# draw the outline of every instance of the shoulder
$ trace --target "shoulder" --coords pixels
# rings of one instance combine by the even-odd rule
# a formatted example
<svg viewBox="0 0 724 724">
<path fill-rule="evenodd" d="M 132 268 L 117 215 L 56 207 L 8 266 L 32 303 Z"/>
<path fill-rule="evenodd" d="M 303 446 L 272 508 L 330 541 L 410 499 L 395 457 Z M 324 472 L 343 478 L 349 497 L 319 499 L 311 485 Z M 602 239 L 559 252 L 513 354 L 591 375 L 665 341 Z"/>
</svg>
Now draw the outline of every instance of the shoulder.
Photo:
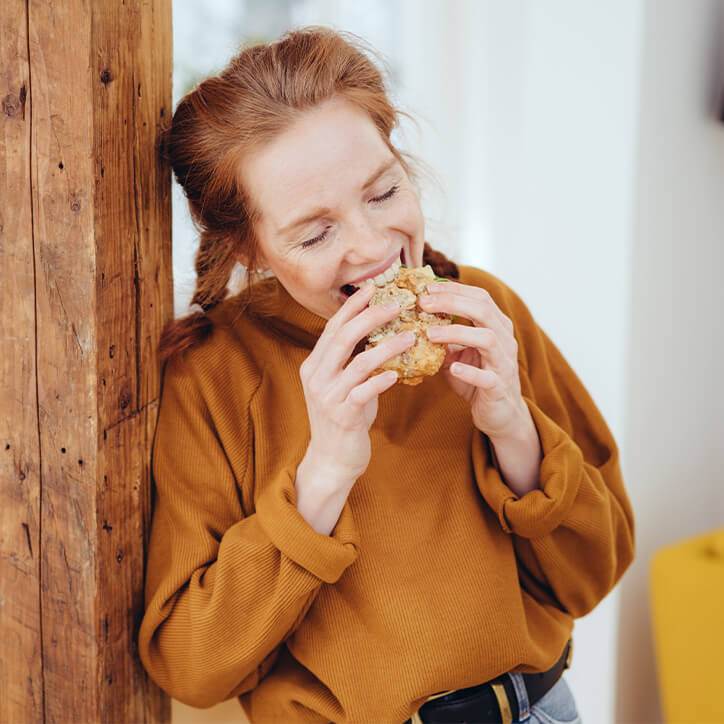
<svg viewBox="0 0 724 724">
<path fill-rule="evenodd" d="M 251 326 L 245 316 L 237 298 L 233 297 L 225 300 L 207 313 L 211 324 L 210 332 L 206 338 L 167 364 L 164 369 L 164 387 L 172 385 L 190 390 L 195 389 L 209 405 L 223 401 L 232 389 L 234 397 L 245 396 L 249 400 L 261 381 L 261 369 L 249 349 L 251 335 L 245 335 L 244 331 Z"/>
</svg>

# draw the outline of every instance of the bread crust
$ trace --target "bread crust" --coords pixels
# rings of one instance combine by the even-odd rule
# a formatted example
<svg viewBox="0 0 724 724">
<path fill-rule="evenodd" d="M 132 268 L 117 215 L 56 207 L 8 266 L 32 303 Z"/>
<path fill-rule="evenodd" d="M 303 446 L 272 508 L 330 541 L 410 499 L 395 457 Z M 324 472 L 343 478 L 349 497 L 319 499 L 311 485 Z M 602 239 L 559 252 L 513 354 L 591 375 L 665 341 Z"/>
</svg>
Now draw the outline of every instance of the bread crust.
<svg viewBox="0 0 724 724">
<path fill-rule="evenodd" d="M 435 375 L 444 363 L 447 345 L 435 343 L 429 340 L 426 333 L 427 327 L 451 324 L 451 316 L 444 314 L 433 314 L 423 311 L 419 305 L 419 296 L 426 293 L 427 286 L 437 279 L 431 267 L 427 266 L 412 269 L 401 266 L 395 278 L 377 289 L 368 306 L 388 303 L 394 301 L 400 304 L 400 313 L 396 318 L 376 329 L 369 336 L 365 349 L 370 349 L 389 337 L 410 330 L 416 335 L 416 342 L 411 348 L 387 361 L 372 373 L 377 374 L 390 370 L 396 371 L 400 382 L 407 385 L 416 385 L 422 382 L 425 377 Z"/>
</svg>

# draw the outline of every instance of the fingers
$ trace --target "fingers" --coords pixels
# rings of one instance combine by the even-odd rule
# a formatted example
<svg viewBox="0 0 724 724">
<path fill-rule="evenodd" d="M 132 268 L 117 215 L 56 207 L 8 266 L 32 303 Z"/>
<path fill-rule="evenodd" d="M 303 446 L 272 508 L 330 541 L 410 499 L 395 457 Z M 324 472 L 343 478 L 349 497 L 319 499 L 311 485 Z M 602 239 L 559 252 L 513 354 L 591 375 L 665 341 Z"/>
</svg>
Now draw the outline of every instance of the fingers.
<svg viewBox="0 0 724 724">
<path fill-rule="evenodd" d="M 482 389 L 488 392 L 493 390 L 498 382 L 498 377 L 493 371 L 486 369 L 481 369 L 477 367 L 459 362 L 455 362 L 450 367 L 450 373 L 462 381 L 474 386 Z"/>
<path fill-rule="evenodd" d="M 374 283 L 368 279 L 367 282 L 346 300 L 342 306 L 328 321 L 322 336 L 327 335 L 333 336 L 338 330 L 342 326 L 366 307 L 371 299 L 376 288 Z"/>
<path fill-rule="evenodd" d="M 414 333 L 408 331 L 390 338 L 372 348 L 357 355 L 347 366 L 339 377 L 338 382 L 330 393 L 337 399 L 347 399 L 355 388 L 369 378 L 373 371 L 390 359 L 410 348 L 414 345 L 416 338 Z"/>
<path fill-rule="evenodd" d="M 385 391 L 394 385 L 398 377 L 397 371 L 386 371 L 370 378 L 361 384 L 353 388 L 349 393 L 347 399 L 352 404 L 361 408 Z"/>
<path fill-rule="evenodd" d="M 481 353 L 488 364 L 498 370 L 503 370 L 509 359 L 501 345 L 497 334 L 487 327 L 473 327 L 454 324 L 445 326 L 435 326 L 428 328 L 427 333 L 429 339 L 435 343 L 460 345 L 477 349 Z"/>
<path fill-rule="evenodd" d="M 378 327 L 390 321 L 399 314 L 400 306 L 396 303 L 378 305 L 364 309 L 327 334 L 326 329 L 315 348 L 320 360 L 316 370 L 321 374 L 331 376 L 339 374 L 349 359 L 358 343 Z"/>
<path fill-rule="evenodd" d="M 302 372 L 310 376 L 327 356 L 327 347 L 343 325 L 367 308 L 376 287 L 373 282 L 368 281 L 344 302 L 338 311 L 329 319 L 312 352 L 302 365 Z"/>
<path fill-rule="evenodd" d="M 454 314 L 469 319 L 477 326 L 489 327 L 498 335 L 509 353 L 512 349 L 512 342 L 514 338 L 512 321 L 500 310 L 488 292 L 483 289 L 453 282 L 446 282 L 428 285 L 429 294 L 420 298 L 420 305 L 426 312 Z"/>
</svg>

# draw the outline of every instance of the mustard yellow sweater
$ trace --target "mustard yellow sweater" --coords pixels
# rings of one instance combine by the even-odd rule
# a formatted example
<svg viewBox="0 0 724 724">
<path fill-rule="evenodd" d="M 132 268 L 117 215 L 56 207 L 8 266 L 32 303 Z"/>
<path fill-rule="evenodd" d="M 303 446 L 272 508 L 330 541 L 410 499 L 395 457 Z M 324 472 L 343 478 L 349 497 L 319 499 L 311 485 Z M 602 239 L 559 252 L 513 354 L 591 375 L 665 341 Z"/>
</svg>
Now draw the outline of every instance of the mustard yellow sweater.
<svg viewBox="0 0 724 724">
<path fill-rule="evenodd" d="M 591 610 L 617 582 L 633 558 L 633 514 L 623 486 L 615 441 L 586 390 L 519 298 L 493 275 L 461 266 L 461 282 L 483 286 L 515 324 L 523 393 L 539 432 L 543 453 L 540 488 L 519 499 L 502 481 L 486 437 L 473 428 L 469 408 L 438 374 L 417 387 L 398 385 L 381 395 L 378 416 L 371 430 L 372 456 L 368 469 L 356 483 L 330 537 L 316 533 L 295 508 L 294 478 L 310 436 L 299 370 L 326 322 L 298 305 L 274 279 L 261 282 L 270 317 L 239 312 L 239 299 L 229 298 L 210 313 L 215 325 L 211 338 L 166 368 L 152 462 L 156 491 L 146 579 L 146 611 L 139 634 L 140 657 L 153 679 L 171 696 L 202 708 L 238 695 L 251 722 L 359 722 L 379 724 L 403 722 L 431 693 L 478 684 L 509 670 L 531 672 L 547 669 L 558 658 L 577 618 Z"/>
</svg>

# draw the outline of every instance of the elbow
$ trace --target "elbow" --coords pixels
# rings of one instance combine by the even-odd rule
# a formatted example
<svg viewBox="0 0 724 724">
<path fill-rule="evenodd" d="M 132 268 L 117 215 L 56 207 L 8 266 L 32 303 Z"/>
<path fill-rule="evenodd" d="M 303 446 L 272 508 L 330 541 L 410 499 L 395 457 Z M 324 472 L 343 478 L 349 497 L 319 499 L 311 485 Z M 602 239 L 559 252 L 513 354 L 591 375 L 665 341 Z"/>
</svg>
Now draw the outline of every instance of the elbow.
<svg viewBox="0 0 724 724">
<path fill-rule="evenodd" d="M 601 567 L 589 580 L 589 585 L 585 590 L 579 591 L 577 595 L 569 597 L 564 610 L 574 618 L 580 618 L 591 612 L 616 586 L 633 561 L 634 554 L 633 547 L 623 547 L 609 560 L 608 565 Z"/>
<path fill-rule="evenodd" d="M 222 702 L 225 699 L 214 696 L 210 696 L 211 687 L 209 682 L 198 681 L 200 682 L 185 683 L 183 687 L 179 687 L 175 692 L 169 692 L 170 696 L 191 707 L 202 709 L 206 709 Z"/>
<path fill-rule="evenodd" d="M 143 664 L 151 679 L 167 694 L 172 698 L 194 708 L 207 709 L 223 701 L 225 697 L 221 696 L 218 691 L 218 687 L 210 675 L 206 675 L 201 671 L 192 671 L 185 667 L 172 665 L 157 653 L 146 657 L 142 657 Z"/>
<path fill-rule="evenodd" d="M 146 671 L 155 684 L 172 698 L 192 707 L 204 709 L 221 702 L 225 698 L 219 693 L 218 680 L 213 677 L 213 667 L 189 666 L 189 657 L 181 655 L 170 655 L 159 642 L 160 635 L 158 631 L 149 636 L 145 636 L 144 626 L 142 625 L 138 643 L 139 656 Z"/>
</svg>

